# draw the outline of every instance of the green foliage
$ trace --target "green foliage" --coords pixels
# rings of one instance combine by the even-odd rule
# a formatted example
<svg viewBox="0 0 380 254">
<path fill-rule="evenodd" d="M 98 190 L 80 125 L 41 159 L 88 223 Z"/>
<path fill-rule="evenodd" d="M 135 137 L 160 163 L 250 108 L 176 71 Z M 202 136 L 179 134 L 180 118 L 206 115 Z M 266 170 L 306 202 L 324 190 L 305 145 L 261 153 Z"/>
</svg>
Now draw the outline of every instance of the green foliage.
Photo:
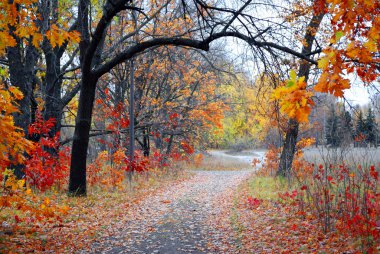
<svg viewBox="0 0 380 254">
<path fill-rule="evenodd" d="M 343 138 L 342 125 L 338 115 L 336 114 L 335 109 L 336 108 L 332 107 L 331 111 L 326 123 L 326 141 L 327 145 L 331 145 L 332 147 L 336 147 L 340 146 L 341 143 Z"/>
<path fill-rule="evenodd" d="M 363 113 L 360 109 L 358 116 L 356 124 L 356 134 L 357 136 L 366 132 L 364 117 L 363 118 Z"/>
<path fill-rule="evenodd" d="M 355 137 L 356 135 L 355 139 L 356 143 L 362 146 L 365 145 L 370 144 L 376 147 L 377 147 L 379 132 L 375 117 L 373 110 L 370 107 L 367 112 L 365 119 L 361 110 L 359 111 L 356 124 Z"/>
<path fill-rule="evenodd" d="M 377 146 L 378 129 L 374 114 L 371 108 L 369 108 L 367 112 L 366 118 L 364 122 L 365 126 L 365 130 L 366 138 L 367 143 L 372 144 L 375 146 Z"/>
</svg>

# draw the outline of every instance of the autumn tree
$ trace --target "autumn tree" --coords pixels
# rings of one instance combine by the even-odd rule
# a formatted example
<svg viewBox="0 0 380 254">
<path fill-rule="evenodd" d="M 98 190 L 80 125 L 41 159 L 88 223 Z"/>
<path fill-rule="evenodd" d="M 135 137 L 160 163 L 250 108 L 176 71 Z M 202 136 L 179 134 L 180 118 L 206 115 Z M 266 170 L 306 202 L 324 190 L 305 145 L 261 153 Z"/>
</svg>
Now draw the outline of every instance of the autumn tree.
<svg viewBox="0 0 380 254">
<path fill-rule="evenodd" d="M 94 57 L 101 55 L 108 28 L 116 15 L 125 10 L 131 14 L 143 11 L 129 2 L 122 1 L 106 2 L 99 20 L 92 33 L 88 30 L 90 2 L 85 0 L 80 0 L 78 7 L 78 14 L 80 18 L 78 29 L 81 34 L 80 51 L 81 75 L 81 92 L 79 98 L 78 111 L 73 141 L 69 192 L 73 194 L 82 195 L 86 194 L 86 159 L 96 86 L 99 78 L 107 73 L 118 65 L 150 48 L 166 45 L 182 46 L 191 47 L 203 50 L 209 50 L 210 43 L 222 37 L 236 37 L 246 42 L 253 47 L 262 48 L 271 52 L 274 49 L 291 54 L 311 62 L 305 52 L 298 52 L 285 46 L 259 39 L 261 35 L 270 29 L 262 29 L 255 26 L 250 19 L 251 15 L 243 14 L 250 1 L 243 4 L 235 10 L 228 8 L 219 8 L 202 1 L 186 2 L 181 3 L 185 10 L 196 9 L 196 12 L 185 11 L 180 19 L 174 15 L 166 15 L 166 24 L 182 24 L 188 29 L 186 34 L 182 31 L 177 35 L 178 30 L 169 28 L 162 30 L 151 29 L 145 36 L 136 43 L 131 43 L 127 46 L 129 39 L 144 28 L 151 28 L 150 23 L 160 11 L 171 10 L 165 6 L 169 3 L 164 3 L 159 7 L 148 5 L 151 11 L 143 10 L 150 15 L 145 15 L 141 22 L 137 24 L 135 31 L 129 32 L 118 41 L 116 41 L 114 53 L 118 47 L 122 46 L 122 50 L 115 55 L 110 55 L 106 58 L 100 58 L 99 62 L 94 63 Z M 247 31 L 243 27 L 244 33 L 232 29 L 232 24 L 240 16 L 244 16 L 246 21 L 251 23 L 251 30 Z M 195 22 L 188 22 L 191 17 Z M 174 23 L 169 19 L 174 18 Z M 174 8 L 180 11 L 181 8 Z"/>
<path fill-rule="evenodd" d="M 273 145 L 278 147 L 282 145 L 282 138 L 287 118 L 278 111 L 278 104 L 271 96 L 275 87 L 279 86 L 280 82 L 278 75 L 270 75 L 270 73 L 262 73 L 252 82 L 246 73 L 240 73 L 236 75 L 236 79 L 232 78 L 230 82 L 220 88 L 220 92 L 226 95 L 227 101 L 230 106 L 231 110 L 225 113 L 225 117 L 223 121 L 223 131 L 217 133 L 213 139 L 218 140 L 217 145 L 232 148 L 237 150 L 252 147 Z"/>
<path fill-rule="evenodd" d="M 13 115 L 19 111 L 17 101 L 20 101 L 23 97 L 22 93 L 15 87 L 11 86 L 5 89 L 4 85 L 0 84 L 0 133 L 0 176 L 2 181 L 3 179 L 5 170 L 15 164 L 24 162 L 26 158 L 25 157 L 25 152 L 31 150 L 33 146 L 32 142 L 28 141 L 25 137 L 23 131 L 19 126 L 15 126 L 14 119 Z"/>
<path fill-rule="evenodd" d="M 374 86 L 374 82 L 379 75 L 378 60 L 378 52 L 379 48 L 377 44 L 379 25 L 379 3 L 368 1 L 350 1 L 346 2 L 334 1 L 314 1 L 314 11 L 322 14 L 327 13 L 331 14 L 330 24 L 332 29 L 329 35 L 329 44 L 323 51 L 324 55 L 318 62 L 318 67 L 323 71 L 318 81 L 314 88 L 315 91 L 320 92 L 330 93 L 338 97 L 344 97 L 344 90 L 350 88 L 351 84 L 345 73 L 358 76 L 365 86 Z M 279 174 L 284 175 L 289 172 L 291 167 L 294 149 L 294 145 L 288 145 L 294 143 L 298 133 L 297 128 L 298 122 L 291 124 L 287 136 L 281 158 Z M 295 112 L 289 111 L 287 112 L 290 116 Z M 311 45 L 305 39 L 305 45 Z"/>
<path fill-rule="evenodd" d="M 306 84 L 307 84 L 310 71 L 310 63 L 305 61 L 300 64 L 297 76 L 294 71 L 290 76 L 290 80 L 287 85 L 290 89 L 284 93 L 289 93 L 286 98 L 282 98 L 282 108 L 290 117 L 288 130 L 287 129 L 283 148 L 280 159 L 278 174 L 284 176 L 288 176 L 290 171 L 295 151 L 299 128 L 299 122 L 308 122 L 307 118 L 311 111 L 311 107 L 313 103 L 310 98 L 311 98 L 312 94 L 306 91 Z M 307 25 L 303 43 L 302 53 L 305 55 L 311 54 L 315 40 L 315 36 L 325 14 L 324 8 L 325 8 L 323 1 L 315 1 L 314 4 L 313 15 L 308 25 Z M 279 89 L 277 97 L 282 93 Z"/>
<path fill-rule="evenodd" d="M 72 7 L 71 2 L 26 0 L 21 1 L 4 1 L 0 4 L 3 11 L 2 15 L 1 30 L 0 64 L 8 70 L 1 75 L 5 82 L 18 88 L 23 95 L 22 99 L 18 103 L 20 110 L 14 113 L 15 125 L 22 129 L 29 140 L 37 141 L 40 137 L 35 134 L 29 134 L 28 127 L 36 120 L 36 116 L 41 110 L 45 120 L 52 118 L 56 119 L 56 125 L 50 129 L 50 137 L 53 138 L 60 129 L 60 124 L 63 109 L 79 89 L 69 90 L 62 99 L 62 84 L 65 74 L 71 72 L 69 68 L 75 58 L 70 58 L 62 67 L 60 59 L 68 57 L 64 54 L 69 47 L 79 39 L 78 34 L 75 30 L 75 18 L 70 15 L 59 13 L 59 10 L 65 13 Z M 12 166 L 15 170 L 16 175 L 20 178 L 24 176 L 24 165 L 20 164 Z M 52 148 L 48 151 L 58 154 L 57 150 Z"/>
<path fill-rule="evenodd" d="M 181 48 L 164 47 L 164 48 L 148 52 L 142 56 L 134 59 L 136 65 L 134 81 L 135 89 L 135 140 L 145 156 L 149 157 L 153 149 L 168 158 L 175 151 L 181 150 L 181 141 L 193 145 L 200 141 L 201 133 L 214 126 L 220 127 L 221 112 L 225 109 L 224 103 L 215 92 L 218 85 L 217 73 L 212 70 L 202 58 L 202 56 Z M 129 65 L 120 65 L 112 70 L 108 78 L 102 78 L 99 83 L 96 104 L 100 104 L 95 109 L 95 124 L 101 121 L 105 124 L 103 132 L 109 134 L 100 141 L 105 142 L 112 147 L 112 151 L 121 147 L 126 147 L 129 142 L 129 117 L 126 110 L 130 104 L 130 70 Z M 103 84 L 107 84 L 107 88 L 102 92 Z M 102 131 L 97 128 L 98 132 Z"/>
<path fill-rule="evenodd" d="M 22 1 L 10 1 L 1 3 L 4 14 L 2 25 L 2 45 L 0 54 L 4 56 L 2 64 L 7 65 L 9 69 L 9 79 L 10 83 L 19 88 L 24 95 L 23 99 L 19 102 L 21 112 L 15 115 L 15 124 L 25 130 L 26 135 L 29 124 L 33 122 L 35 118 L 35 113 L 39 105 L 44 111 L 44 116 L 46 120 L 52 117 L 57 119 L 59 124 L 62 113 L 62 109 L 72 97 L 75 92 L 70 93 L 62 100 L 61 95 L 62 91 L 61 86 L 65 72 L 70 72 L 69 68 L 74 58 L 69 58 L 65 65 L 61 66 L 61 60 L 65 53 L 69 45 L 73 41 L 78 41 L 78 34 L 74 31 L 76 24 L 72 16 L 66 14 L 68 9 L 72 8 L 69 2 L 51 1 L 24 0 Z M 42 106 L 38 100 L 38 98 L 43 101 Z M 40 69 L 44 70 L 41 75 Z M 39 95 L 34 92 L 40 91 Z"/>
</svg>

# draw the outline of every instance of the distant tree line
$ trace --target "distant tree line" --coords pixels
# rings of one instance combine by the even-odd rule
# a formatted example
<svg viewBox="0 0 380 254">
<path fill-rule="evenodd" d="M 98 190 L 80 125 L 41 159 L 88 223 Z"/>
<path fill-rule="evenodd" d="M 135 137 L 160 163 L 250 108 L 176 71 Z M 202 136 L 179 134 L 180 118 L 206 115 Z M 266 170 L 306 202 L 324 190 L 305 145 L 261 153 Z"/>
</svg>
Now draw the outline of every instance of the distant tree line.
<svg viewBox="0 0 380 254">
<path fill-rule="evenodd" d="M 373 110 L 370 106 L 365 113 L 365 117 L 362 109 L 357 109 L 351 113 L 346 110 L 341 110 L 337 112 L 336 108 L 332 106 L 328 117 L 326 121 L 325 132 L 325 140 L 327 145 L 334 147 L 341 147 L 339 146 L 354 144 L 355 147 L 370 146 L 377 147 L 380 141 L 378 124 L 377 124 L 375 115 Z"/>
</svg>

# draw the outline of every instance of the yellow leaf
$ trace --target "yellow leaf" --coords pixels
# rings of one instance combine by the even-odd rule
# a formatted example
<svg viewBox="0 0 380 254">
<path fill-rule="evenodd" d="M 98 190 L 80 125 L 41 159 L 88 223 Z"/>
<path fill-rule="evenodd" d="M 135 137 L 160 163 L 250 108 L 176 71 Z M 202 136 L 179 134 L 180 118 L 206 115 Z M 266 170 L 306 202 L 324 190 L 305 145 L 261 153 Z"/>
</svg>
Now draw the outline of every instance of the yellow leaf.
<svg viewBox="0 0 380 254">
<path fill-rule="evenodd" d="M 366 49 L 369 49 L 367 50 L 373 53 L 377 51 L 377 46 L 375 41 L 371 40 L 367 41 L 367 42 L 363 44 Z"/>
<path fill-rule="evenodd" d="M 319 60 L 318 61 L 318 68 L 323 69 L 321 70 L 326 70 L 328 67 L 329 63 L 329 59 L 326 57 L 324 57 Z"/>
<path fill-rule="evenodd" d="M 347 46 L 346 55 L 351 58 L 355 58 L 358 57 L 360 51 L 359 48 L 356 47 L 354 42 L 352 42 Z"/>
<path fill-rule="evenodd" d="M 9 90 L 13 95 L 16 100 L 21 100 L 23 98 L 23 94 L 22 93 L 17 87 L 11 86 L 10 85 Z"/>
<path fill-rule="evenodd" d="M 25 184 L 25 180 L 23 178 L 22 180 L 18 180 L 17 183 L 19 189 L 22 189 L 23 188 Z"/>
<path fill-rule="evenodd" d="M 343 31 L 339 31 L 335 33 L 336 42 L 337 41 L 338 41 L 344 36 L 344 32 Z"/>
<path fill-rule="evenodd" d="M 36 33 L 33 35 L 32 44 L 34 47 L 39 48 L 40 43 L 42 42 L 43 38 L 42 34 L 38 33 Z"/>
<path fill-rule="evenodd" d="M 295 71 L 294 70 L 290 70 L 289 76 L 290 74 L 290 79 L 291 81 L 295 81 L 297 77 L 297 75 Z"/>
</svg>

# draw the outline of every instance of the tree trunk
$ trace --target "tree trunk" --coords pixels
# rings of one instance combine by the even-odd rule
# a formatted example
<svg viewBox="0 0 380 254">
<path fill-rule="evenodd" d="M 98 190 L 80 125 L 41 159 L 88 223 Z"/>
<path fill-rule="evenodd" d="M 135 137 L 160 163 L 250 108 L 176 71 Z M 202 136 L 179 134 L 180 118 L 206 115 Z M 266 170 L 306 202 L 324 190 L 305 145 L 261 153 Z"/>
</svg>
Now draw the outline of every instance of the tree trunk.
<svg viewBox="0 0 380 254">
<path fill-rule="evenodd" d="M 295 119 L 290 119 L 287 130 L 282 152 L 280 158 L 279 167 L 276 175 L 285 176 L 289 176 L 292 166 L 294 156 L 296 149 L 296 144 L 298 136 L 299 128 L 299 124 Z M 311 53 L 312 48 L 315 37 L 316 32 L 324 16 L 324 13 L 319 13 L 321 14 L 314 15 L 311 20 L 306 29 L 305 39 L 306 45 L 303 47 L 302 52 L 303 55 L 307 55 Z M 298 77 L 305 76 L 305 82 L 309 81 L 308 80 L 310 69 L 310 63 L 303 60 L 299 68 Z"/>
<path fill-rule="evenodd" d="M 80 0 L 78 4 L 78 29 L 81 34 L 81 40 L 79 44 L 80 52 L 80 60 L 82 76 L 81 83 L 81 89 L 79 98 L 77 115 L 76 119 L 75 128 L 72 146 L 72 152 L 70 168 L 69 185 L 68 195 L 81 196 L 86 195 L 86 174 L 87 152 L 89 141 L 89 134 L 91 126 L 93 106 L 98 78 L 93 76 L 91 70 L 92 54 L 90 57 L 87 53 L 90 44 L 89 23 L 88 19 L 90 0 Z"/>
<path fill-rule="evenodd" d="M 45 90 L 45 100 L 44 115 L 43 113 L 44 120 L 48 120 L 53 117 L 56 121 L 55 125 L 50 131 L 48 136 L 53 137 L 57 134 L 56 133 L 60 131 L 61 127 L 62 111 L 61 90 L 61 86 L 62 80 L 57 76 L 60 72 L 60 59 L 58 59 L 52 48 L 50 51 L 45 53 L 46 62 L 46 66 L 47 70 L 46 69 Z"/>
<path fill-rule="evenodd" d="M 30 139 L 28 132 L 28 128 L 32 120 L 32 98 L 34 77 L 34 68 L 36 64 L 38 55 L 37 52 L 33 46 L 28 46 L 26 50 L 25 56 L 22 56 L 21 51 L 21 43 L 17 42 L 17 46 L 11 48 L 7 48 L 7 56 L 9 63 L 9 71 L 11 84 L 19 89 L 23 93 L 23 98 L 18 102 L 19 106 L 19 112 L 14 114 L 14 118 L 15 126 L 20 127 L 24 132 L 26 138 Z M 24 165 L 20 164 L 13 167 L 15 176 L 20 179 L 24 177 Z"/>
<path fill-rule="evenodd" d="M 149 157 L 150 153 L 150 144 L 149 133 L 149 129 L 147 128 L 146 127 L 143 131 L 143 154 L 145 157 Z"/>
<path fill-rule="evenodd" d="M 32 90 L 34 78 L 34 67 L 36 63 L 37 59 L 37 53 L 33 47 L 28 47 L 24 62 L 19 46 L 14 47 L 7 49 L 7 55 L 9 63 L 9 68 L 10 78 L 11 84 L 17 87 L 22 92 L 24 96 L 22 100 L 18 101 L 20 112 L 15 114 L 14 117 L 15 125 L 23 129 L 26 136 L 28 135 L 28 127 L 31 122 L 31 106 Z"/>
<path fill-rule="evenodd" d="M 282 152 L 281 154 L 279 166 L 278 170 L 277 175 L 286 177 L 290 171 L 295 152 L 297 138 L 298 136 L 299 127 L 299 123 L 295 120 L 291 119 L 290 121 L 289 119 L 289 126 L 287 130 Z"/>
<path fill-rule="evenodd" d="M 97 79 L 91 77 L 87 74 L 83 74 L 82 79 L 82 86 L 80 94 L 75 129 L 72 146 L 72 152 L 70 169 L 69 190 L 69 194 L 72 195 L 79 196 L 86 195 L 86 164 L 87 152 L 89 141 L 89 134 L 91 125 L 93 106 L 95 95 Z"/>
</svg>

